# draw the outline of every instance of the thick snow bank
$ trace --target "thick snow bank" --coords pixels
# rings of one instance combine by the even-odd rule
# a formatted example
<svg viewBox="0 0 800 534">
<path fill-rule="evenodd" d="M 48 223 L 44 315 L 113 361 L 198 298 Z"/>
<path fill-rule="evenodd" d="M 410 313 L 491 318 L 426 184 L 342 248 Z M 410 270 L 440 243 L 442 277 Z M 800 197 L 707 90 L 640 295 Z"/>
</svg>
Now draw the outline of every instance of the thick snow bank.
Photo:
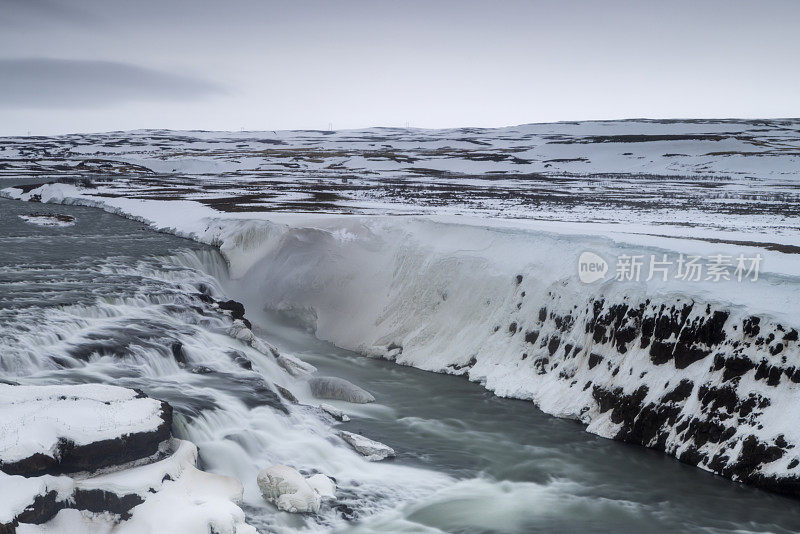
<svg viewBox="0 0 800 534">
<path fill-rule="evenodd" d="M 250 534 L 256 531 L 245 523 L 244 513 L 236 504 L 241 502 L 243 489 L 239 481 L 229 477 L 202 472 L 196 468 L 197 448 L 188 441 L 172 440 L 168 457 L 156 462 L 138 465 L 79 480 L 67 478 L 39 477 L 28 479 L 16 488 L 31 487 L 40 493 L 47 491 L 57 481 L 61 490 L 50 511 L 59 512 L 46 522 L 27 523 L 25 516 L 21 516 L 18 533 L 81 532 L 96 534 L 107 532 L 134 533 L 139 534 L 168 532 L 176 534 L 212 531 L 222 534 Z M 132 507 L 126 505 L 121 523 L 119 510 L 98 513 L 97 506 L 101 503 L 135 503 Z"/>
</svg>

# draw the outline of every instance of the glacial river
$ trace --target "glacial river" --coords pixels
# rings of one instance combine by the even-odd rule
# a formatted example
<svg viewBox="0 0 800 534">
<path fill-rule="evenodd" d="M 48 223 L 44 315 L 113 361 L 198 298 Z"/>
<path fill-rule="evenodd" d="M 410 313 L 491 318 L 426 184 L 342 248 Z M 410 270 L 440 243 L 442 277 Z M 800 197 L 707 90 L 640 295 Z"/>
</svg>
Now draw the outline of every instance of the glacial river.
<svg viewBox="0 0 800 534">
<path fill-rule="evenodd" d="M 25 383 L 104 382 L 143 389 L 148 395 L 171 402 L 176 409 L 175 434 L 199 444 L 203 469 L 239 477 L 245 485 L 244 507 L 250 523 L 263 532 L 399 532 L 514 533 L 549 532 L 633 533 L 690 532 L 727 533 L 800 531 L 800 503 L 719 478 L 655 452 L 589 435 L 578 423 L 545 415 L 528 402 L 498 398 L 462 378 L 434 374 L 359 356 L 316 339 L 312 334 L 263 311 L 264 302 L 227 276 L 224 262 L 215 249 L 147 229 L 145 225 L 86 207 L 30 204 L 0 198 L 0 378 Z M 191 298 L 199 289 L 243 302 L 259 337 L 317 367 L 319 374 L 344 377 L 372 392 L 378 401 L 369 405 L 335 404 L 349 414 L 352 421 L 338 424 L 322 418 L 300 380 L 288 378 L 272 363 L 225 335 L 226 320 Z M 317 518 L 277 512 L 261 499 L 254 481 L 259 468 L 279 462 L 334 476 L 339 484 L 339 508 L 328 505 Z M 367 463 L 334 436 L 337 429 L 349 430 L 386 443 L 398 451 L 395 461 Z M 31 225 L 18 217 L 35 211 L 66 214 L 76 217 L 74 226 L 52 228 Z M 286 403 L 287 415 L 263 384 L 281 383 L 298 395 L 301 405 Z M 179 341 L 187 364 L 176 363 L 172 346 Z M 235 355 L 246 355 L 253 363 L 253 370 L 240 368 Z"/>
</svg>

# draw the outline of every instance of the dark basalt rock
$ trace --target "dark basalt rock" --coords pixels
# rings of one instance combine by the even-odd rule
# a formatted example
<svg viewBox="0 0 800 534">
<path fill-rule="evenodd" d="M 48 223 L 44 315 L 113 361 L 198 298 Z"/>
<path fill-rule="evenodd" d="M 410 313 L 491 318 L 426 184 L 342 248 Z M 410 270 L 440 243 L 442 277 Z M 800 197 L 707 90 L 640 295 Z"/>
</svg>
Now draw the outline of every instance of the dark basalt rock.
<svg viewBox="0 0 800 534">
<path fill-rule="evenodd" d="M 398 350 L 398 355 L 403 353 L 403 349 L 402 345 L 392 342 L 387 347 L 387 352 L 391 352 L 395 350 Z"/>
<path fill-rule="evenodd" d="M 755 436 L 750 435 L 743 442 L 741 451 L 735 463 L 724 469 L 722 474 L 740 480 L 746 480 L 751 477 L 764 476 L 759 473 L 754 473 L 755 469 L 761 464 L 774 462 L 779 459 L 784 455 L 784 451 L 776 445 L 769 445 L 760 441 Z"/>
<path fill-rule="evenodd" d="M 67 499 L 59 500 L 56 490 L 35 497 L 32 503 L 28 506 L 11 521 L 0 525 L 0 534 L 15 534 L 18 524 L 42 524 L 52 520 L 62 509 L 73 509 L 98 513 L 110 512 L 119 516 L 124 521 L 131 517 L 130 510 L 144 502 L 143 498 L 136 494 L 119 495 L 112 492 L 101 490 L 86 490 L 76 489 Z"/>
<path fill-rule="evenodd" d="M 215 302 L 214 298 L 209 295 L 202 293 L 195 293 L 194 296 L 196 298 L 202 302 L 209 304 L 213 304 Z"/>
<path fill-rule="evenodd" d="M 343 504 L 337 504 L 334 508 L 345 520 L 350 521 L 357 519 L 357 512 L 351 506 L 341 503 Z"/>
<path fill-rule="evenodd" d="M 230 357 L 233 362 L 237 364 L 241 368 L 247 370 L 252 370 L 252 362 L 247 357 L 244 352 L 237 350 L 232 350 L 227 353 Z"/>
<path fill-rule="evenodd" d="M 612 392 L 599 386 L 595 385 L 592 394 L 597 403 L 602 413 L 612 409 L 611 421 L 615 423 L 633 422 L 636 416 L 642 409 L 642 402 L 649 390 L 647 386 L 643 385 L 631 394 L 625 395 L 621 387 L 615 388 Z"/>
<path fill-rule="evenodd" d="M 548 344 L 548 351 L 551 357 L 552 356 L 553 356 L 558 349 L 558 348 L 560 344 L 560 340 L 557 336 L 553 336 L 549 339 Z"/>
<path fill-rule="evenodd" d="M 453 363 L 446 366 L 447 367 L 454 370 L 459 371 L 473 367 L 477 363 L 477 359 L 473 355 L 467 363 L 462 365 Z"/>
<path fill-rule="evenodd" d="M 547 368 L 550 361 L 549 358 L 544 357 L 542 358 L 538 358 L 533 361 L 533 365 L 538 375 L 543 375 L 547 373 Z"/>
<path fill-rule="evenodd" d="M 727 386 L 718 388 L 702 385 L 698 391 L 698 398 L 701 402 L 701 406 L 705 409 L 716 411 L 723 409 L 729 413 L 734 413 L 739 400 L 734 388 Z"/>
<path fill-rule="evenodd" d="M 751 337 L 755 337 L 759 334 L 760 330 L 760 318 L 754 316 L 748 318 L 743 321 L 743 333 L 747 336 Z"/>
<path fill-rule="evenodd" d="M 539 336 L 539 331 L 527 331 L 525 334 L 525 341 L 532 344 L 535 344 Z"/>
<path fill-rule="evenodd" d="M 72 441 L 63 439 L 59 441 L 55 458 L 37 453 L 27 458 L 12 463 L 0 463 L 0 470 L 11 475 L 37 476 L 45 474 L 57 475 L 85 471 L 92 472 L 102 468 L 134 461 L 154 455 L 158 450 L 160 444 L 171 437 L 172 423 L 172 407 L 165 402 L 161 402 L 161 416 L 162 422 L 154 431 L 127 434 L 114 439 L 97 441 L 84 445 L 76 445 Z"/>
<path fill-rule="evenodd" d="M 742 376 L 752 369 L 756 368 L 756 364 L 749 358 L 745 357 L 733 356 L 726 359 L 722 354 L 718 354 L 715 358 L 714 363 L 714 370 L 719 370 L 724 369 L 722 381 L 726 382 L 738 377 Z"/>
<path fill-rule="evenodd" d="M 755 432 L 764 428 L 761 417 L 771 401 L 765 393 L 741 391 L 740 384 L 753 379 L 776 389 L 800 383 L 800 363 L 797 356 L 798 329 L 775 324 L 754 316 L 732 320 L 731 310 L 680 298 L 671 302 L 633 301 L 627 298 L 614 302 L 601 298 L 592 300 L 581 310 L 576 306 L 560 314 L 558 295 L 551 291 L 532 322 L 513 322 L 512 334 L 522 330 L 526 343 L 521 360 L 530 361 L 536 375 L 554 373 L 569 386 L 589 390 L 600 414 L 610 412 L 609 419 L 619 427 L 614 438 L 670 453 L 684 462 L 708 468 L 718 474 L 779 492 L 800 495 L 798 478 L 782 475 L 766 477 L 759 472 L 760 465 L 774 461 L 780 450 L 783 454 L 796 445 L 781 437 L 773 443 L 749 444 L 739 455 L 741 437 L 736 429 L 753 428 Z M 675 373 L 676 379 L 659 384 L 643 383 L 651 375 L 649 365 L 666 366 L 665 373 Z M 647 392 L 662 385 L 655 400 L 646 403 Z M 591 380 L 575 380 L 580 369 L 591 374 Z M 703 449 L 708 443 L 722 446 L 712 453 Z M 694 376 L 702 376 L 705 383 L 695 383 Z M 588 404 L 581 413 L 588 413 L 593 408 Z M 623 378 L 626 382 L 625 388 L 617 386 Z M 793 468 L 800 466 L 799 457 Z"/>
<path fill-rule="evenodd" d="M 170 348 L 173 356 L 176 362 L 180 365 L 186 365 L 187 361 L 184 353 L 182 347 L 183 347 L 182 342 L 176 341 L 172 343 Z"/>
<path fill-rule="evenodd" d="M 32 524 L 42 524 L 52 519 L 61 510 L 67 507 L 65 502 L 57 501 L 57 492 L 54 490 L 42 495 L 36 496 L 33 502 L 12 520 L 6 523 L 0 523 L 0 534 L 15 534 L 17 526 L 21 523 Z"/>
<path fill-rule="evenodd" d="M 59 475 L 80 472 L 92 472 L 102 468 L 122 465 L 156 455 L 161 444 L 171 437 L 172 409 L 169 404 L 162 401 L 160 415 L 162 422 L 154 431 L 126 434 L 114 439 L 103 440 L 79 446 L 66 439 L 60 441 L 54 458 L 38 453 L 20 461 L 0 465 L 0 470 L 10 475 L 39 476 L 46 474 Z M 68 508 L 99 513 L 108 512 L 119 515 L 122 520 L 128 519 L 132 508 L 144 502 L 137 494 L 119 495 L 109 491 L 76 489 L 71 495 L 59 497 L 57 491 L 53 490 L 33 498 L 32 502 L 11 521 L 0 525 L 0 533 L 15 533 L 19 524 L 43 524 L 54 518 L 59 511 Z M 147 397 L 143 392 L 136 390 L 135 398 Z"/>
<path fill-rule="evenodd" d="M 136 506 L 143 503 L 144 499 L 136 494 L 118 495 L 114 493 L 97 489 L 99 490 L 77 490 L 72 497 L 69 508 L 73 508 L 97 513 L 108 512 L 120 515 L 121 520 L 126 520 L 130 518 L 130 510 Z"/>
<path fill-rule="evenodd" d="M 690 380 L 684 378 L 673 390 L 662 397 L 660 401 L 663 403 L 679 403 L 689 398 L 694 387 L 694 383 Z"/>
<path fill-rule="evenodd" d="M 233 318 L 236 319 L 243 319 L 245 314 L 245 308 L 243 304 L 239 302 L 232 300 L 226 301 L 219 301 L 218 304 L 219 308 L 221 309 L 230 311 Z"/>
</svg>

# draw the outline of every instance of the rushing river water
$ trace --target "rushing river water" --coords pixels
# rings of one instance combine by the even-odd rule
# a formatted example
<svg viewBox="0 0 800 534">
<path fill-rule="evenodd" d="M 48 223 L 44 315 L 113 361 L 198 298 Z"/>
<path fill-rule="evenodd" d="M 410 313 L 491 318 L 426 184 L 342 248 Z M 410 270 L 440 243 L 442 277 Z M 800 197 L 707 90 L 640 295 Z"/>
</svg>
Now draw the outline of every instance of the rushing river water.
<svg viewBox="0 0 800 534">
<path fill-rule="evenodd" d="M 224 261 L 214 249 L 147 229 L 143 225 L 87 207 L 25 204 L 0 198 L 0 378 L 27 383 L 104 382 L 143 389 L 148 395 L 169 401 L 176 409 L 175 433 L 200 445 L 203 468 L 240 478 L 246 486 L 244 508 L 251 523 L 262 531 L 529 533 L 534 532 L 795 532 L 800 530 L 800 503 L 730 482 L 651 451 L 588 435 L 579 424 L 544 415 L 528 402 L 498 398 L 461 378 L 432 374 L 340 350 L 262 311 L 264 302 L 227 276 Z M 279 348 L 316 366 L 320 374 L 344 377 L 374 393 L 377 403 L 369 405 L 338 404 L 353 420 L 336 426 L 320 414 L 302 381 L 288 376 L 272 360 L 226 335 L 229 320 L 196 298 L 199 291 L 242 301 L 258 335 Z M 255 484 L 256 471 L 274 463 L 288 463 L 308 472 L 320 471 L 337 478 L 340 508 L 327 508 L 318 518 L 277 513 L 261 499 Z M 335 437 L 336 428 L 357 432 L 391 445 L 399 455 L 393 462 L 367 463 Z M 77 218 L 74 226 L 54 228 L 29 225 L 18 216 L 36 211 L 69 214 Z M 269 383 L 278 383 L 296 393 L 302 404 L 281 403 Z M 253 370 L 241 367 L 242 356 L 252 362 Z M 176 350 L 186 362 L 176 361 Z"/>
</svg>

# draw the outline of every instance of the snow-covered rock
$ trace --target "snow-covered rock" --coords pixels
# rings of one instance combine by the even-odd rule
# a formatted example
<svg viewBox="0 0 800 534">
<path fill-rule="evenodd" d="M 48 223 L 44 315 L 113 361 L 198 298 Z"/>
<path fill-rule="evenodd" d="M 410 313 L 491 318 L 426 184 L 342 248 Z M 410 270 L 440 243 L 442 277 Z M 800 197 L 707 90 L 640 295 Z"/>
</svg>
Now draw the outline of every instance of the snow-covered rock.
<svg viewBox="0 0 800 534">
<path fill-rule="evenodd" d="M 126 486 L 132 490 L 137 482 L 140 490 L 149 485 L 144 502 L 131 510 L 131 517 L 113 532 L 121 534 L 133 534 L 166 532 L 191 534 L 198 532 L 216 532 L 222 534 L 255 534 L 255 529 L 246 524 L 244 513 L 238 505 L 242 500 L 243 488 L 241 482 L 235 478 L 203 472 L 196 468 L 197 448 L 189 442 L 181 441 L 175 456 L 152 466 L 144 466 L 137 471 L 115 473 L 113 479 L 91 481 L 93 486 L 118 488 Z M 154 494 L 150 488 L 156 489 Z"/>
<path fill-rule="evenodd" d="M 327 403 L 319 404 L 319 408 L 330 415 L 335 419 L 339 421 L 346 422 L 350 420 L 349 416 L 347 415 L 341 410 Z"/>
<path fill-rule="evenodd" d="M 251 345 L 257 338 L 250 328 L 240 319 L 235 319 L 232 325 L 228 330 L 229 335 L 246 343 Z M 269 351 L 262 351 L 266 354 L 269 354 Z"/>
<path fill-rule="evenodd" d="M 56 385 L 38 386 L 20 386 L 0 384 L 0 470 L 10 474 L 28 475 L 90 471 L 139 459 L 155 454 L 161 442 L 169 438 L 171 433 L 172 411 L 168 404 L 147 397 L 139 392 L 115 386 L 91 384 L 63 386 Z"/>
<path fill-rule="evenodd" d="M 169 453 L 165 458 L 149 463 L 127 466 L 95 476 L 74 480 L 64 477 L 71 485 L 61 484 L 66 488 L 47 511 L 52 517 L 19 516 L 19 533 L 108 532 L 127 534 L 155 534 L 163 532 L 178 534 L 191 534 L 208 531 L 229 534 L 250 534 L 256 531 L 245 522 L 244 514 L 237 504 L 241 502 L 243 490 L 241 483 L 235 478 L 202 472 L 196 468 L 197 448 L 188 441 L 171 440 Z M 97 511 L 115 505 L 123 507 L 101 513 Z M 48 479 L 44 476 L 27 480 Z"/>
<path fill-rule="evenodd" d="M 312 395 L 316 398 L 323 399 L 338 400 L 355 403 L 367 403 L 374 402 L 375 398 L 372 394 L 344 379 L 337 377 L 314 377 L 309 380 Z"/>
<path fill-rule="evenodd" d="M 168 404 L 147 397 L 140 392 L 115 386 L 90 384 L 76 385 L 28 386 L 0 384 L 0 459 L 0 532 L 111 532 L 128 534 L 213 532 L 231 534 L 254 533 L 237 504 L 241 502 L 243 490 L 241 483 L 234 478 L 202 472 L 196 468 L 198 450 L 192 443 L 171 438 L 172 411 Z M 53 476 L 47 473 L 66 473 L 70 476 Z"/>
<path fill-rule="evenodd" d="M 275 358 L 278 364 L 291 375 L 297 377 L 310 374 L 317 371 L 316 367 L 301 360 L 291 355 L 285 354 L 280 354 Z"/>
<path fill-rule="evenodd" d="M 73 216 L 60 214 L 56 214 L 34 213 L 35 214 L 19 215 L 19 218 L 28 223 L 39 226 L 48 227 L 67 227 L 75 225 L 75 219 Z"/>
<path fill-rule="evenodd" d="M 340 437 L 350 445 L 358 452 L 364 456 L 370 461 L 379 461 L 396 456 L 395 451 L 390 447 L 382 443 L 372 440 L 361 435 L 345 431 L 339 431 Z"/>
<path fill-rule="evenodd" d="M 71 478 L 63 476 L 55 477 L 48 475 L 29 478 L 18 475 L 10 475 L 0 472 L 0 532 L 9 532 L 20 522 L 40 522 L 49 518 L 52 509 L 73 495 L 75 484 Z"/>
<path fill-rule="evenodd" d="M 324 499 L 335 499 L 336 484 L 330 478 L 323 474 L 319 473 L 311 476 L 306 479 L 307 483 Z"/>
<path fill-rule="evenodd" d="M 273 503 L 280 510 L 293 513 L 318 513 L 321 503 L 321 496 L 297 470 L 291 467 L 283 465 L 276 465 L 260 471 L 257 479 L 258 485 L 265 499 Z M 318 480 L 315 485 L 321 485 Z"/>
<path fill-rule="evenodd" d="M 229 335 L 246 343 L 263 354 L 274 357 L 279 365 L 290 374 L 296 377 L 313 373 L 317 370 L 314 366 L 303 361 L 291 355 L 280 353 L 277 348 L 265 342 L 254 334 L 241 319 L 235 319 L 228 331 Z"/>
</svg>

